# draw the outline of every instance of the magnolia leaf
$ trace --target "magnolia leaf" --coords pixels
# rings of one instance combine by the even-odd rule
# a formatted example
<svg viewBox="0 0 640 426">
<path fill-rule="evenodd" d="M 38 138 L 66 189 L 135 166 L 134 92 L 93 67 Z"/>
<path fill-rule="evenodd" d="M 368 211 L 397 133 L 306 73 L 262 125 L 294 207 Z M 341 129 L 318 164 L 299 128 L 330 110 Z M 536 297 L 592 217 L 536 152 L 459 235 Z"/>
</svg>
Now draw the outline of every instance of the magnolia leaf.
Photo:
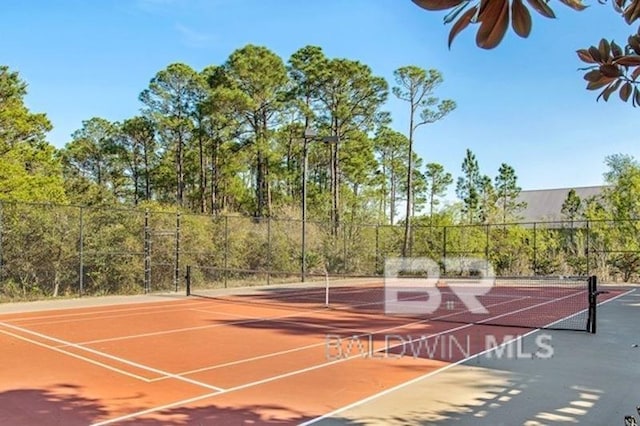
<svg viewBox="0 0 640 426">
<path fill-rule="evenodd" d="M 627 23 L 630 24 L 640 17 L 640 0 L 632 0 L 625 10 L 623 15 Z"/>
<path fill-rule="evenodd" d="M 619 93 L 621 100 L 627 102 L 632 91 L 632 85 L 628 82 L 626 82 L 621 88 Z"/>
<path fill-rule="evenodd" d="M 560 0 L 561 2 L 575 10 L 580 11 L 581 11 L 587 8 L 588 7 L 584 4 L 583 4 L 581 0 Z"/>
<path fill-rule="evenodd" d="M 602 57 L 600 53 L 599 49 L 594 46 L 590 46 L 588 50 L 591 56 L 597 63 L 601 63 L 602 61 Z"/>
<path fill-rule="evenodd" d="M 476 13 L 478 8 L 479 7 L 475 6 L 474 7 L 466 11 L 456 22 L 453 26 L 449 34 L 448 44 L 449 48 L 450 48 L 453 41 L 456 36 L 470 24 L 471 20 Z"/>
<path fill-rule="evenodd" d="M 638 36 L 630 36 L 628 39 L 628 43 L 631 48 L 633 49 L 636 54 L 640 55 L 640 41 Z"/>
<path fill-rule="evenodd" d="M 576 52 L 578 56 L 583 62 L 590 63 L 597 63 L 592 57 L 588 50 L 586 49 L 580 49 L 576 51 Z"/>
<path fill-rule="evenodd" d="M 610 45 L 611 47 L 611 53 L 614 58 L 616 58 L 623 55 L 623 51 L 621 47 L 616 43 L 613 41 L 612 40 Z"/>
<path fill-rule="evenodd" d="M 609 57 L 610 50 L 610 46 L 607 40 L 603 38 L 600 42 L 598 48 L 602 58 L 605 60 Z"/>
<path fill-rule="evenodd" d="M 438 10 L 445 10 L 457 6 L 465 0 L 411 0 L 416 4 L 421 7 L 427 10 L 433 11 Z"/>
<path fill-rule="evenodd" d="M 615 61 L 615 64 L 625 66 L 640 66 L 640 56 L 623 56 Z"/>
<path fill-rule="evenodd" d="M 479 17 L 480 27 L 476 35 L 476 44 L 480 47 L 486 49 L 491 49 L 497 46 L 503 38 L 507 30 L 509 22 L 509 4 L 508 0 L 486 0 L 486 6 L 481 8 Z"/>
<path fill-rule="evenodd" d="M 528 37 L 531 31 L 532 21 L 530 13 L 528 9 L 522 2 L 522 0 L 512 0 L 512 27 L 515 33 L 524 38 Z"/>
<path fill-rule="evenodd" d="M 623 8 L 625 0 L 613 0 L 612 3 L 614 9 L 617 13 L 622 14 L 623 12 Z M 605 3 L 601 1 L 601 5 Z"/>
<path fill-rule="evenodd" d="M 597 81 L 589 82 L 587 86 L 587 90 L 596 90 L 601 88 L 605 86 L 610 83 L 613 79 L 604 77 L 601 78 L 601 79 Z"/>
<path fill-rule="evenodd" d="M 615 65 L 609 64 L 605 64 L 601 66 L 600 66 L 599 70 L 602 74 L 603 75 L 607 77 L 618 77 L 623 74 L 622 73 L 620 69 Z"/>
<path fill-rule="evenodd" d="M 634 92 L 635 92 L 634 101 L 635 99 L 636 106 L 640 106 L 640 91 L 637 86 Z"/>
<path fill-rule="evenodd" d="M 449 24 L 454 21 L 463 10 L 467 7 L 470 2 L 469 0 L 464 0 L 461 4 L 457 6 L 450 12 L 444 17 L 444 22 L 445 24 Z"/>
<path fill-rule="evenodd" d="M 589 72 L 584 75 L 584 79 L 590 82 L 595 82 L 599 81 L 602 77 L 602 72 L 598 69 L 596 69 Z"/>
<path fill-rule="evenodd" d="M 616 91 L 620 85 L 622 81 L 623 80 L 616 80 L 616 81 L 605 88 L 598 97 L 598 101 L 602 96 L 605 101 L 605 102 L 609 100 L 610 95 Z"/>
<path fill-rule="evenodd" d="M 553 11 L 547 4 L 545 0 L 528 0 L 529 4 L 539 13 L 544 16 L 550 18 L 555 18 L 555 15 Z"/>
<path fill-rule="evenodd" d="M 631 77 L 633 80 L 637 80 L 640 75 L 640 67 L 636 67 L 638 68 L 635 68 L 631 75 Z"/>
</svg>

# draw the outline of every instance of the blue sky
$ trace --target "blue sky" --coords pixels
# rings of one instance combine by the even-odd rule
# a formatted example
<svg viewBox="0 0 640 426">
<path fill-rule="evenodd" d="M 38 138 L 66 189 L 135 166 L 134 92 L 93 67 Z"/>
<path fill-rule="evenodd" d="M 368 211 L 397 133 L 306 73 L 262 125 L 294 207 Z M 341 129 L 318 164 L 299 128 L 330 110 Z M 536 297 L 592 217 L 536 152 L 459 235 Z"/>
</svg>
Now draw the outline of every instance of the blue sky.
<svg viewBox="0 0 640 426">
<path fill-rule="evenodd" d="M 637 124 L 640 111 L 616 99 L 596 103 L 596 94 L 585 90 L 575 50 L 597 43 L 602 36 L 623 43 L 632 31 L 613 11 L 610 4 L 600 5 L 594 0 L 588 9 L 577 14 L 557 1 L 550 2 L 559 18 L 551 21 L 535 14 L 532 36 L 522 40 L 511 31 L 499 48 L 488 51 L 474 47 L 475 27 L 462 32 L 449 51 L 446 44 L 449 27 L 442 24 L 443 13 L 427 13 L 408 0 L 55 0 L 4 0 L 0 17 L 0 62 L 19 72 L 29 85 L 27 104 L 33 111 L 46 112 L 55 127 L 48 140 L 61 148 L 84 120 L 97 116 L 120 121 L 139 113 L 138 96 L 156 72 L 174 62 L 185 62 L 199 71 L 207 65 L 223 63 L 232 51 L 249 43 L 266 46 L 284 58 L 305 45 L 320 45 L 328 56 L 361 60 L 393 84 L 393 69 L 409 64 L 442 70 L 445 80 L 436 95 L 457 101 L 458 109 L 441 122 L 421 128 L 417 136 L 416 151 L 428 162 L 439 162 L 457 176 L 466 148 L 476 153 L 482 172 L 493 177 L 502 161 L 514 166 L 523 189 L 553 188 L 602 184 L 604 156 L 620 152 L 638 156 Z M 406 133 L 408 108 L 391 96 L 386 108 L 393 116 L 393 127 Z"/>
</svg>

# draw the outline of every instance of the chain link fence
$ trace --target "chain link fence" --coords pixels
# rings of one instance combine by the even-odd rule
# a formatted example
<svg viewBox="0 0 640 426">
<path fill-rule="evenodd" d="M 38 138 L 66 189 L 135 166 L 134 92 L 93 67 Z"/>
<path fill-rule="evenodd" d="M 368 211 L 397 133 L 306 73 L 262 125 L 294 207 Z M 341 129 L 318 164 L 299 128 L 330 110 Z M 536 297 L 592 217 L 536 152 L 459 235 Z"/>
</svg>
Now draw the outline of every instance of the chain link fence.
<svg viewBox="0 0 640 426">
<path fill-rule="evenodd" d="M 185 266 L 192 265 L 197 270 L 215 269 L 221 286 L 229 285 L 235 278 L 255 275 L 263 283 L 309 279 L 326 274 L 338 276 L 378 276 L 382 274 L 385 258 L 401 256 L 404 231 L 402 226 L 343 223 L 337 230 L 328 223 L 306 221 L 306 237 L 303 244 L 301 220 L 199 215 L 153 209 L 120 209 L 0 202 L 0 301 L 39 299 L 51 297 L 69 297 L 183 291 Z M 612 221 L 611 220 L 439 226 L 413 226 L 410 256 L 432 258 L 444 266 L 444 259 L 455 257 L 478 257 L 488 259 L 499 276 L 598 275 L 602 280 L 625 281 L 637 279 L 640 271 L 640 220 Z"/>
</svg>

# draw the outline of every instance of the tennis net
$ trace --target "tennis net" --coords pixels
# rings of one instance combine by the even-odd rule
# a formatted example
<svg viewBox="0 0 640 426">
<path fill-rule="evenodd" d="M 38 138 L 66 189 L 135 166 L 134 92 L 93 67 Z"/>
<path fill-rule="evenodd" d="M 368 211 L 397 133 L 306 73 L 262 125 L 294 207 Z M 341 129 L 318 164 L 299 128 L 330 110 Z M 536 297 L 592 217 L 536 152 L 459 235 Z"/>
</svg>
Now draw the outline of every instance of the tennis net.
<svg viewBox="0 0 640 426">
<path fill-rule="evenodd" d="M 514 327 L 533 329 L 552 329 L 586 331 L 594 331 L 596 282 L 595 277 L 534 276 L 530 277 L 497 277 L 490 280 L 491 286 L 478 294 L 478 280 L 470 277 L 442 277 L 428 290 L 412 277 L 404 277 L 399 290 L 390 287 L 383 277 L 364 277 L 310 273 L 302 283 L 298 273 L 256 271 L 239 269 L 191 266 L 187 268 L 187 294 L 196 297 L 212 298 L 223 302 L 236 303 L 274 305 L 287 309 L 302 310 L 324 309 L 355 312 L 374 315 L 398 315 L 413 318 L 456 323 Z M 393 309 L 399 304 L 410 308 L 404 311 Z M 476 310 L 471 303 L 472 299 L 476 300 Z"/>
</svg>

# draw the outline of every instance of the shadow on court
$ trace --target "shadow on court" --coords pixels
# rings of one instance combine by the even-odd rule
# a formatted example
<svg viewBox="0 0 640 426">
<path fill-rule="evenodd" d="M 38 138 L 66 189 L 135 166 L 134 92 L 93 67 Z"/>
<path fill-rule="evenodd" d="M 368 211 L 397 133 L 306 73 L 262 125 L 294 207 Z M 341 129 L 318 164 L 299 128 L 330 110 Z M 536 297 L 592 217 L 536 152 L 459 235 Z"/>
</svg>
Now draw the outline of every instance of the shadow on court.
<svg viewBox="0 0 640 426">
<path fill-rule="evenodd" d="M 18 389 L 0 393 L 0 424 L 15 426 L 54 426 L 85 426 L 114 417 L 99 401 L 83 396 L 83 389 L 77 385 L 59 384 L 46 389 Z M 203 426 L 226 425 L 295 425 L 313 418 L 290 407 L 275 405 L 249 405 L 237 407 L 226 407 L 210 405 L 204 407 L 179 407 L 158 411 L 151 417 L 139 417 L 115 423 L 121 425 L 162 426 L 167 425 L 187 426 L 196 425 Z M 127 412 L 138 412 L 146 407 L 135 407 L 135 401 L 145 396 L 138 394 L 119 399 L 115 403 L 125 407 Z M 362 424 L 356 421 L 341 419 L 343 425 L 356 426 Z"/>
<path fill-rule="evenodd" d="M 633 415 L 640 402 L 638 387 L 640 380 L 640 289 L 636 288 L 634 292 L 599 307 L 598 333 L 594 335 L 567 331 L 540 331 L 525 338 L 520 345 L 520 359 L 516 347 L 509 353 L 506 348 L 501 359 L 494 353 L 477 357 L 465 363 L 401 389 L 339 413 L 340 418 L 329 418 L 315 424 L 326 426 L 348 425 L 344 419 L 355 419 L 362 425 L 427 425 L 438 426 L 455 425 L 530 426 L 575 424 L 588 425 L 608 425 L 623 424 L 624 415 Z M 549 335 L 554 354 L 548 359 L 528 358 L 527 354 L 537 347 L 535 338 L 543 334 Z"/>
</svg>

